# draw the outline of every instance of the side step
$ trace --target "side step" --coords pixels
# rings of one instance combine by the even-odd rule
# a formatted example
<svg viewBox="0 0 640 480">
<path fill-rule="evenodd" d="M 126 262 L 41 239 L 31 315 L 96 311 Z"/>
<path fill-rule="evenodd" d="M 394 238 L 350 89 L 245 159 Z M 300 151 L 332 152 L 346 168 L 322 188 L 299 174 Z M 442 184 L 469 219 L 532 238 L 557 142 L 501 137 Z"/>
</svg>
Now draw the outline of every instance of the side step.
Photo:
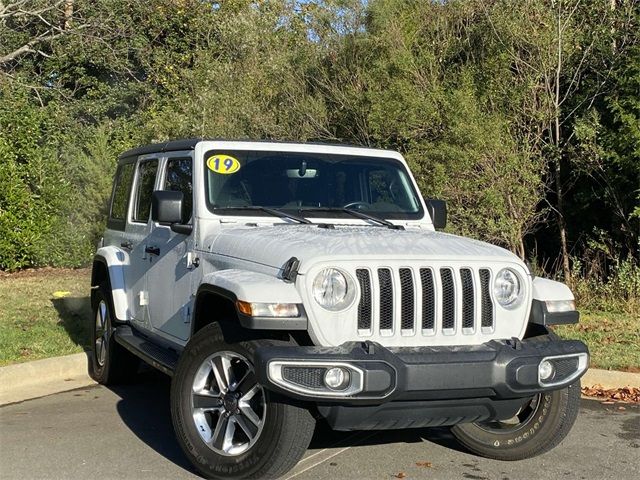
<svg viewBox="0 0 640 480">
<path fill-rule="evenodd" d="M 135 355 L 139 357 L 147 363 L 168 375 L 172 377 L 176 368 L 178 360 L 178 354 L 170 350 L 159 347 L 127 325 L 122 325 L 115 328 L 114 337 L 117 342 Z"/>
</svg>

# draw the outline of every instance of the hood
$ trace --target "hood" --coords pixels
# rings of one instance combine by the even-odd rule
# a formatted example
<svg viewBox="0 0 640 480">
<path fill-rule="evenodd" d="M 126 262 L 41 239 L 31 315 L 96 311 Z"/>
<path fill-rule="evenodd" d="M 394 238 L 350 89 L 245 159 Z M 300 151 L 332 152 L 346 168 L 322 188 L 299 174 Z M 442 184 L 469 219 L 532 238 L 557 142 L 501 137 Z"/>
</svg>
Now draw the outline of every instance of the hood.
<svg viewBox="0 0 640 480">
<path fill-rule="evenodd" d="M 407 258 L 429 260 L 453 259 L 458 260 L 465 258 L 511 261 L 521 263 L 518 257 L 505 249 L 479 241 L 444 233 L 420 229 L 397 230 L 371 226 L 337 226 L 333 229 L 320 228 L 316 225 L 281 224 L 272 226 L 249 226 L 229 227 L 206 239 L 204 247 L 212 253 L 249 261 L 280 269 L 286 261 L 292 257 L 297 257 L 301 262 L 300 272 L 304 273 L 313 262 L 327 260 L 351 260 L 361 258 L 383 259 L 387 258 L 398 259 Z"/>
</svg>

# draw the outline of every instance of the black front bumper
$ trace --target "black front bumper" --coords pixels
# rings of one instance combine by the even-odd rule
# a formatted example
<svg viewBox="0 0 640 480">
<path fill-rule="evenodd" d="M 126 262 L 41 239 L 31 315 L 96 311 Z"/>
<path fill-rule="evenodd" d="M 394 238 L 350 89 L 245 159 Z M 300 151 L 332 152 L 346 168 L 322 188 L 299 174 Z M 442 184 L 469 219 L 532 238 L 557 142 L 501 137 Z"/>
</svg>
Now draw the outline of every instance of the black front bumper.
<svg viewBox="0 0 640 480">
<path fill-rule="evenodd" d="M 421 400 L 441 400 L 486 397 L 496 399 L 525 398 L 541 392 L 563 388 L 581 377 L 586 369 L 588 350 L 584 343 L 574 340 L 560 340 L 543 337 L 521 341 L 516 339 L 490 342 L 477 346 L 388 348 L 372 342 L 348 343 L 336 348 L 312 347 L 280 347 L 260 348 L 256 353 L 256 370 L 260 383 L 270 389 L 292 398 L 347 404 L 379 404 L 392 401 Z M 346 395 L 328 393 L 319 380 L 323 365 L 353 366 L 356 376 L 361 376 L 361 391 Z M 574 365 L 557 363 L 555 382 L 541 383 L 538 377 L 538 366 L 544 358 L 558 358 L 577 359 Z M 286 375 L 274 375 L 272 367 L 282 363 L 287 365 Z M 315 367 L 317 371 L 309 370 L 302 375 L 295 374 L 295 368 L 305 368 L 306 364 Z"/>
<path fill-rule="evenodd" d="M 292 399 L 311 402 L 334 429 L 343 430 L 403 428 L 448 425 L 486 420 L 511 418 L 529 398 L 536 394 L 563 388 L 576 382 L 585 372 L 588 361 L 588 349 L 583 342 L 572 340 L 558 340 L 554 337 L 545 336 L 521 341 L 516 339 L 490 342 L 476 346 L 400 348 L 387 348 L 372 342 L 348 343 L 336 348 L 310 347 L 271 347 L 258 349 L 255 357 L 257 377 L 260 383 L 271 390 Z M 359 391 L 349 392 L 351 386 L 342 392 L 327 392 L 328 388 L 323 383 L 323 373 L 333 366 L 352 368 L 351 384 L 358 380 Z M 555 367 L 554 377 L 545 384 L 539 379 L 538 366 L 545 359 L 552 361 Z"/>
</svg>

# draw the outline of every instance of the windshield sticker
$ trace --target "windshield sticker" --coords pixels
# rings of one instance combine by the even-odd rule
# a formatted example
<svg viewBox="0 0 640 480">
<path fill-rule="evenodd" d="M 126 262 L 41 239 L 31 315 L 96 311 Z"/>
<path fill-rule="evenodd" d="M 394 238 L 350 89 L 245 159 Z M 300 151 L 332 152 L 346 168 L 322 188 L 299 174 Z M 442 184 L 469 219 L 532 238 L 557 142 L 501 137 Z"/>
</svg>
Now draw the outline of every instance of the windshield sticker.
<svg viewBox="0 0 640 480">
<path fill-rule="evenodd" d="M 231 156 L 223 154 L 219 154 L 211 157 L 207 160 L 207 165 L 210 170 L 216 173 L 223 174 L 231 174 L 235 173 L 239 170 L 241 166 L 239 161 L 235 158 Z"/>
</svg>

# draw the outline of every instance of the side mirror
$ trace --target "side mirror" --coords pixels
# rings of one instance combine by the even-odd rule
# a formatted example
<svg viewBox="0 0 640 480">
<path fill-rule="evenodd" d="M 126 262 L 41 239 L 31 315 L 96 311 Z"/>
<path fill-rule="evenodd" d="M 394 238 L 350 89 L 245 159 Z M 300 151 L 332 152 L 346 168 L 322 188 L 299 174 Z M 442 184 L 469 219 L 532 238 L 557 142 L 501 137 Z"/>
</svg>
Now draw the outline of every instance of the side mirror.
<svg viewBox="0 0 640 480">
<path fill-rule="evenodd" d="M 172 231 L 187 235 L 192 232 L 192 225 L 183 224 L 183 193 L 178 191 L 159 190 L 153 192 L 151 206 L 151 216 L 152 220 L 161 224 L 170 225 Z"/>
<path fill-rule="evenodd" d="M 442 229 L 446 227 L 447 219 L 447 206 L 446 201 L 438 199 L 428 199 L 426 202 L 428 212 L 431 217 L 435 229 Z"/>
</svg>

